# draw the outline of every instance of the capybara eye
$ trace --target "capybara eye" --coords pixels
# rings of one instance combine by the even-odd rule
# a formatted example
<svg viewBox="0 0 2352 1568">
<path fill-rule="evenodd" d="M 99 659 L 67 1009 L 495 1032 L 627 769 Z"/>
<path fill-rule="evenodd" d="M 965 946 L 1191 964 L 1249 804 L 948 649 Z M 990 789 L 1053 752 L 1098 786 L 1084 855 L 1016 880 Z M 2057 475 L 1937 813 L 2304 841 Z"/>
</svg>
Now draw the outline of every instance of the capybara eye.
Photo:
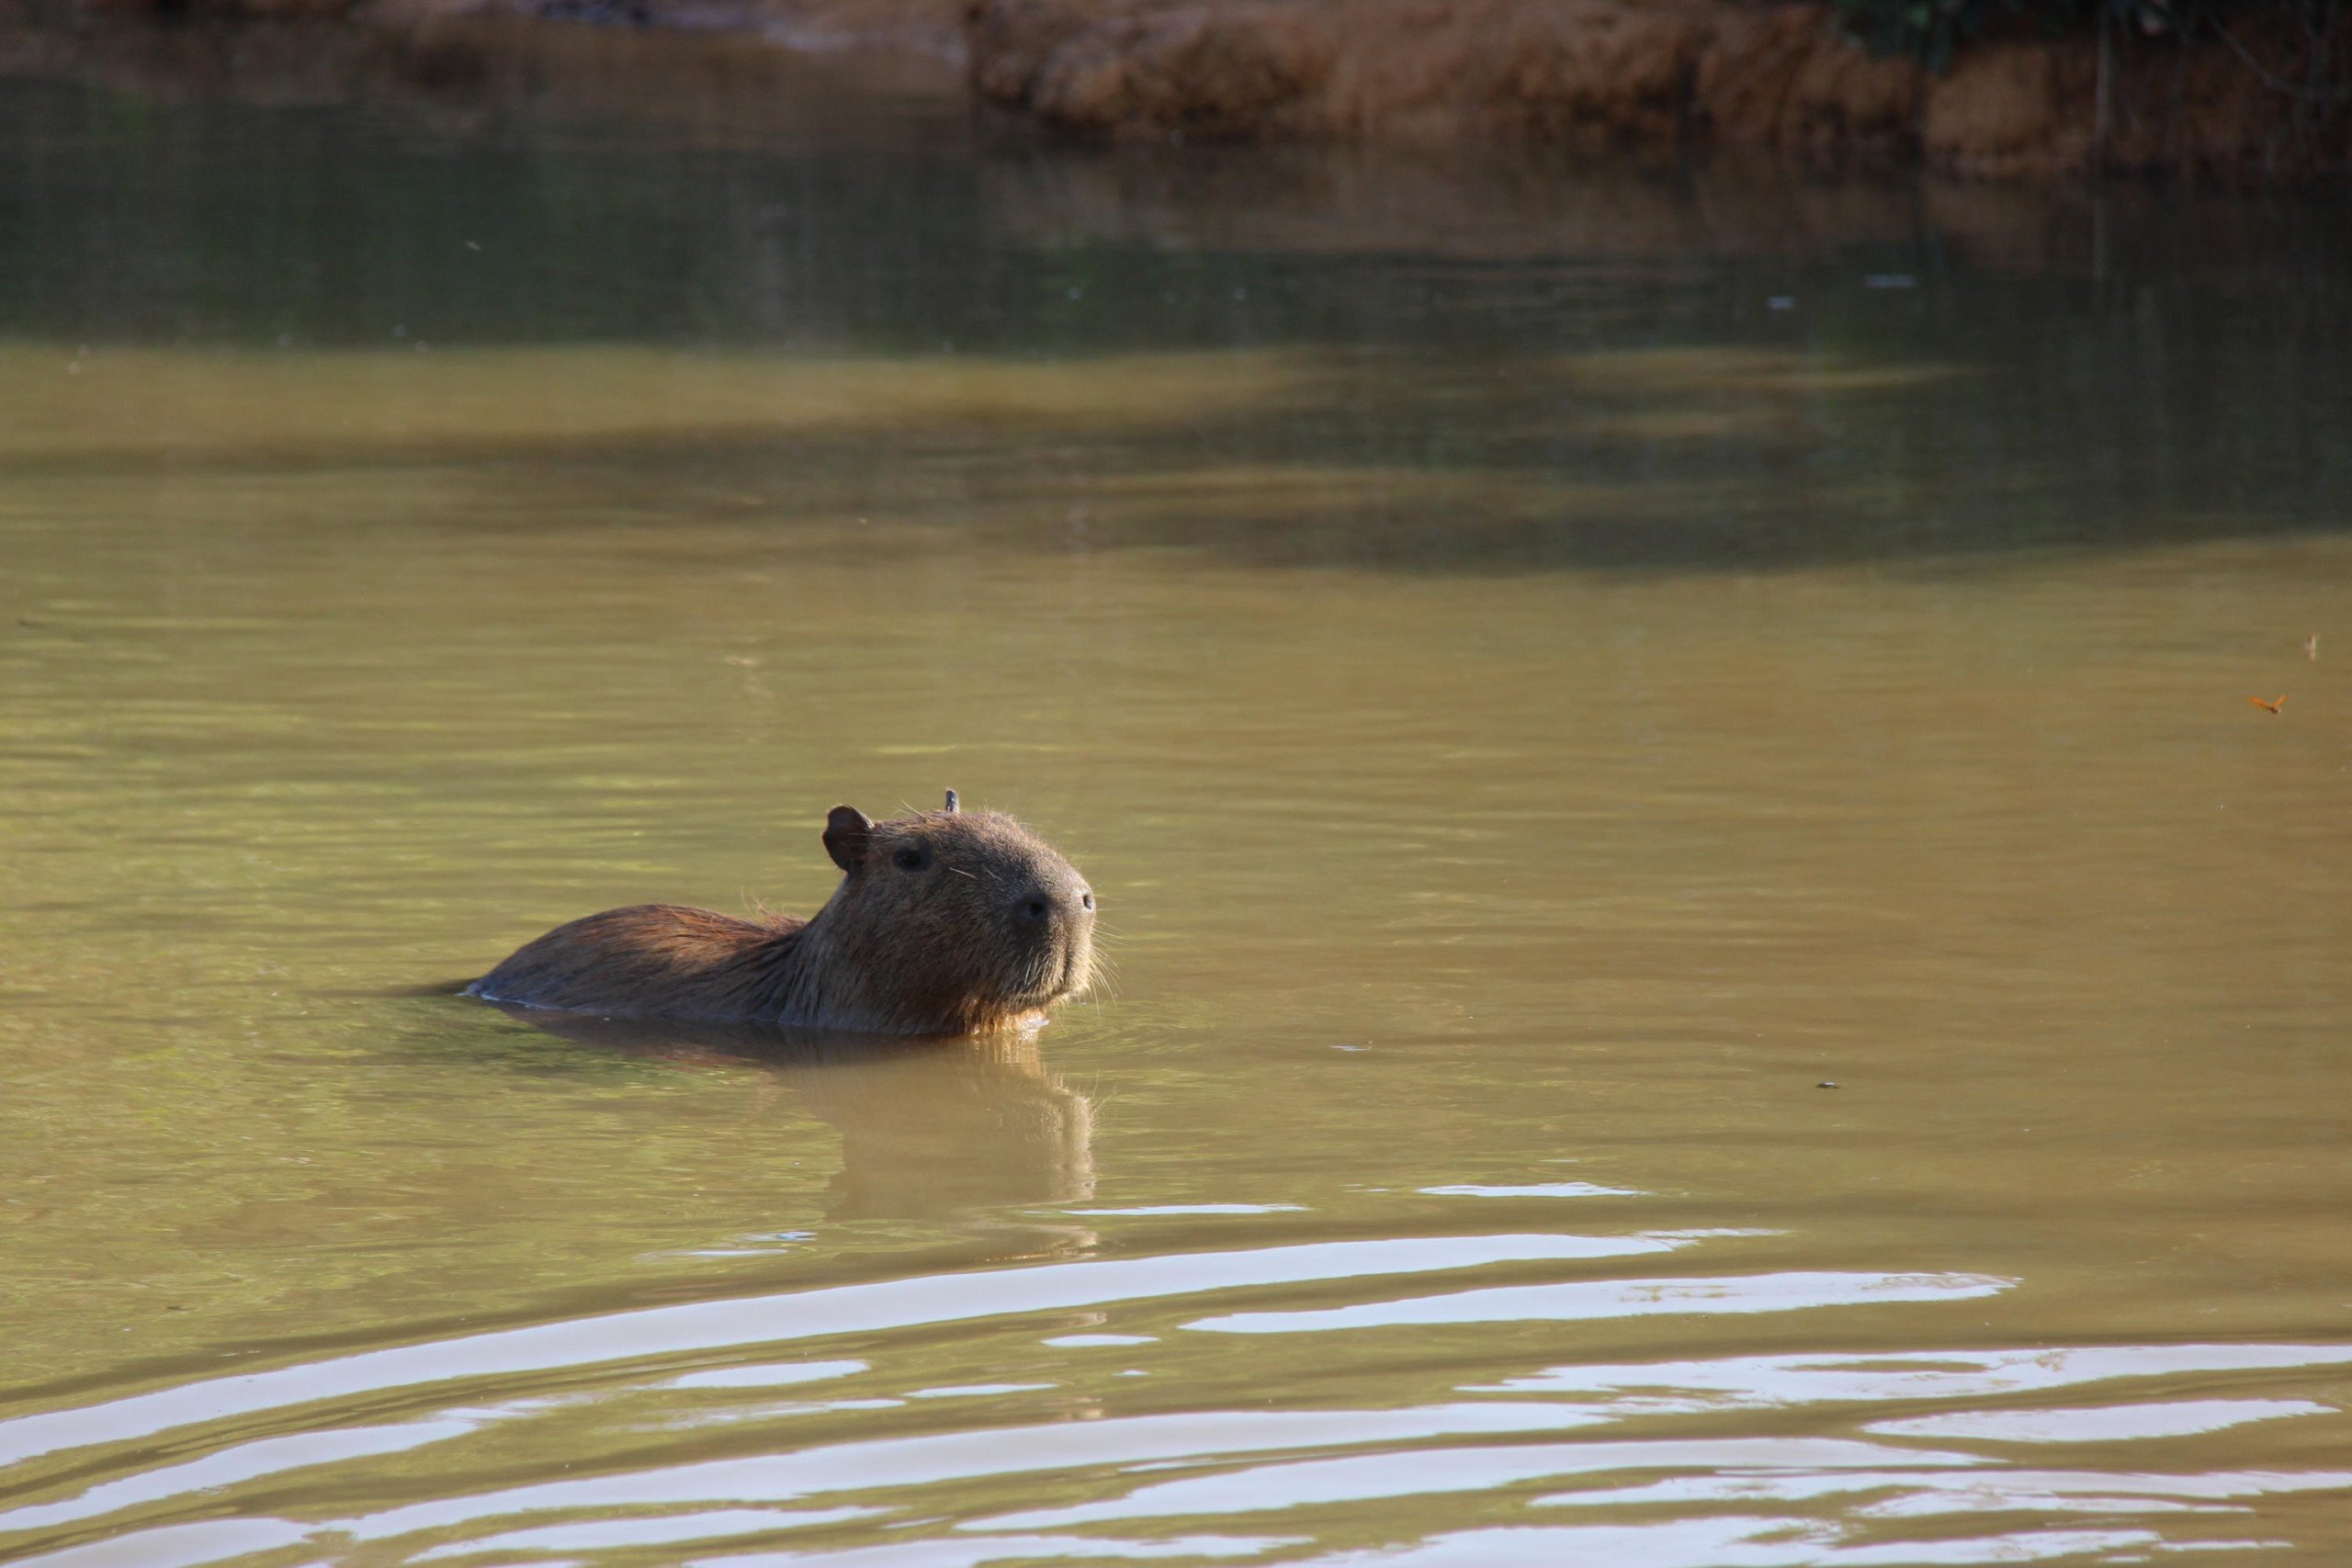
<svg viewBox="0 0 2352 1568">
<path fill-rule="evenodd" d="M 913 846 L 903 846 L 893 853 L 893 863 L 901 869 L 909 871 L 921 871 L 926 863 L 927 857 L 922 848 Z"/>
</svg>

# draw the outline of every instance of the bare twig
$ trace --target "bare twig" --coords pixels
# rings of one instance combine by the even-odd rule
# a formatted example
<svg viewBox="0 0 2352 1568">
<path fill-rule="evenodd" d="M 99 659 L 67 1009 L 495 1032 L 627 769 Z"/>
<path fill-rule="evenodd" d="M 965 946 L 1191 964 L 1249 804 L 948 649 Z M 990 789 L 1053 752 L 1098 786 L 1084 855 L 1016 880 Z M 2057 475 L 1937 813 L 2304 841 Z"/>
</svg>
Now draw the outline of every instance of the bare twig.
<svg viewBox="0 0 2352 1568">
<path fill-rule="evenodd" d="M 2227 26 L 2216 19 L 2212 24 L 2215 31 L 2255 75 L 2267 85 L 2282 95 L 2307 104 L 2328 104 L 2352 96 L 2352 84 L 2322 90 L 2307 85 L 2301 85 L 2278 76 L 2267 67 L 2235 38 Z"/>
</svg>

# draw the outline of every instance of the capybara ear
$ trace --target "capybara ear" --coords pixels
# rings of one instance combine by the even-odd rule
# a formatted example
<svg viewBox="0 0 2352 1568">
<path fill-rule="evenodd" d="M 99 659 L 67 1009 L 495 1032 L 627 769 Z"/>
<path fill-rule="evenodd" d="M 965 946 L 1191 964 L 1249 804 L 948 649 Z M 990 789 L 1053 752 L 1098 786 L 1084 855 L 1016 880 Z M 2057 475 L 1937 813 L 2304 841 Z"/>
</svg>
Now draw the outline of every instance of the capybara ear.
<svg viewBox="0 0 2352 1568">
<path fill-rule="evenodd" d="M 873 820 L 854 807 L 842 804 L 830 812 L 822 840 L 831 859 L 845 873 L 854 874 L 860 867 L 868 851 Z"/>
<path fill-rule="evenodd" d="M 956 791 L 951 788 L 945 791 L 944 814 L 954 815 L 959 813 L 959 798 Z"/>
</svg>

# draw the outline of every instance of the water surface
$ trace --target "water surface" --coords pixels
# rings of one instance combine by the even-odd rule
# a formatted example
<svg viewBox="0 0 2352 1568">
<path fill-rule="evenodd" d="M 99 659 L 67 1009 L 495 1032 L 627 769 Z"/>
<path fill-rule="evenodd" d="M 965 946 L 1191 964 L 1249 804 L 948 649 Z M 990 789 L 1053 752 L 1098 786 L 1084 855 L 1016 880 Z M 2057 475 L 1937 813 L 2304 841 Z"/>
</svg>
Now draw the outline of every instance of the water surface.
<svg viewBox="0 0 2352 1568">
<path fill-rule="evenodd" d="M 2341 214 L 2283 198 L 2027 196 L 1737 167 L 1667 170 L 1003 144 L 921 104 L 729 120 L 345 91 L 268 105 L 93 73 L 10 81 L 0 102 L 0 1557 L 54 1564 L 1275 1562 L 1713 1565 L 2341 1561 L 2352 1551 L 2352 271 Z M 807 911 L 826 897 L 825 808 L 930 806 L 948 785 L 1055 836 L 1102 894 L 1116 978 L 1032 1041 L 881 1045 L 538 1027 L 437 991 L 571 915 L 647 898 Z"/>
</svg>

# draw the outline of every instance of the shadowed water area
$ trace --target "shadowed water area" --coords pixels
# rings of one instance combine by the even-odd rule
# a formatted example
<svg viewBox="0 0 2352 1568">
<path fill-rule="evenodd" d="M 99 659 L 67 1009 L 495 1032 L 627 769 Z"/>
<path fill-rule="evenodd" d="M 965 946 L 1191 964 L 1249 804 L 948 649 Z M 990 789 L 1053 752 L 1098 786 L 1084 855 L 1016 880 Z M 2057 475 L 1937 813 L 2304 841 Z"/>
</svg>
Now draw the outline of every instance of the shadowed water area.
<svg viewBox="0 0 2352 1568">
<path fill-rule="evenodd" d="M 2120 190 L 2045 196 L 1754 167 L 1031 145 L 976 131 L 937 97 L 706 73 L 682 98 L 578 38 L 532 93 L 399 92 L 354 71 L 268 95 L 234 72 L 188 86 L 142 45 L 0 88 L 0 1559 L 67 1565 L 1297 1563 L 1736 1568 L 2352 1558 L 2352 231 L 2340 203 Z M 929 807 L 949 785 L 1055 838 L 1099 892 L 1114 977 L 1035 1038 L 948 1043 L 531 1021 L 446 993 L 561 919 L 648 899 L 808 913 L 837 880 L 817 840 L 827 807 Z"/>
</svg>

